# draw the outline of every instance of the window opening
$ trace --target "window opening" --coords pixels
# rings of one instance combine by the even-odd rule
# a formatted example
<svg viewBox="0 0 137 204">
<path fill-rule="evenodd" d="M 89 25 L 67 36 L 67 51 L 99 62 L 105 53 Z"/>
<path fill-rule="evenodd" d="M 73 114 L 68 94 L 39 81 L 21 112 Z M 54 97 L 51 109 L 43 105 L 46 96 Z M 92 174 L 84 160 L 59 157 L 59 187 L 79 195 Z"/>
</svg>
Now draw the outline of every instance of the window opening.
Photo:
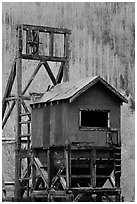
<svg viewBox="0 0 137 204">
<path fill-rule="evenodd" d="M 105 128 L 105 129 L 110 127 L 110 115 L 109 111 L 91 110 L 80 110 L 80 127 L 89 128 Z"/>
</svg>

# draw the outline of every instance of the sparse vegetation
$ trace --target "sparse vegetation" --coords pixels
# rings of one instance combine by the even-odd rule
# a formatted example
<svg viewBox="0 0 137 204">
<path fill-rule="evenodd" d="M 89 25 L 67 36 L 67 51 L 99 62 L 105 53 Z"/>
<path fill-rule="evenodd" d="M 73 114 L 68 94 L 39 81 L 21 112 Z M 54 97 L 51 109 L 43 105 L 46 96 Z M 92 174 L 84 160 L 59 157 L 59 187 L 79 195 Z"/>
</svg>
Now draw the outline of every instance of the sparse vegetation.
<svg viewBox="0 0 137 204">
<path fill-rule="evenodd" d="M 2 65 L 3 63 L 2 76 L 3 80 L 2 87 L 4 92 L 9 74 L 9 70 L 16 53 L 16 25 L 19 23 L 41 25 L 57 27 L 65 27 L 72 30 L 70 42 L 71 55 L 69 73 L 71 79 L 77 79 L 82 77 L 100 75 L 126 96 L 128 97 L 129 104 L 124 106 L 122 109 L 122 153 L 123 157 L 122 170 L 122 190 L 125 197 L 125 201 L 134 201 L 135 198 L 134 193 L 134 162 L 135 158 L 134 153 L 134 149 L 135 139 L 134 141 L 135 132 L 134 128 L 135 114 L 135 3 L 131 2 L 102 2 L 84 2 L 79 3 L 65 2 L 58 2 L 54 3 L 48 2 L 19 2 L 10 3 L 5 1 L 2 6 L 3 12 L 2 21 L 3 25 L 2 30 L 2 44 L 3 56 Z M 47 89 L 48 85 L 51 83 L 46 75 L 43 74 L 43 70 L 40 70 L 38 77 L 30 87 L 29 92 L 42 92 Z M 16 124 L 15 123 L 16 111 L 14 111 L 3 132 L 5 137 L 15 137 L 16 132 L 15 129 Z M 36 62 L 23 63 L 23 75 L 24 85 L 30 76 L 34 67 L 36 67 Z M 3 154 L 7 156 L 9 162 L 8 167 L 13 164 L 10 153 L 3 147 Z M 57 55 L 61 53 L 61 43 L 56 43 L 55 48 L 55 52 Z M 53 65 L 53 71 L 57 71 L 58 63 Z M 12 147 L 9 151 L 13 154 Z M 16 85 L 13 90 L 16 91 Z"/>
</svg>

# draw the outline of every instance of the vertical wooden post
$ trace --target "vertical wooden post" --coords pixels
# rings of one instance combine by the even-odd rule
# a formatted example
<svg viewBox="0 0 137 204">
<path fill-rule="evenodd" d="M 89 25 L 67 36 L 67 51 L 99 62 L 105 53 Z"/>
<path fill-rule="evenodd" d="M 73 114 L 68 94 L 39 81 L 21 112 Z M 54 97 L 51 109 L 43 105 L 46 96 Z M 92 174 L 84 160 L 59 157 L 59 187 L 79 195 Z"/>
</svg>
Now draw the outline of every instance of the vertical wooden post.
<svg viewBox="0 0 137 204">
<path fill-rule="evenodd" d="M 49 56 L 52 57 L 53 57 L 54 47 L 54 33 L 52 32 L 50 33 L 49 34 Z"/>
<path fill-rule="evenodd" d="M 69 80 L 69 61 L 70 57 L 69 42 L 69 34 L 64 34 L 64 55 L 66 58 L 65 65 L 64 63 L 63 76 L 63 81 L 65 82 Z"/>
<path fill-rule="evenodd" d="M 66 188 L 69 189 L 70 185 L 70 178 L 69 175 L 70 177 L 69 169 L 69 165 L 70 167 L 69 162 L 69 147 L 70 146 L 66 145 L 65 149 L 65 153 L 66 167 Z"/>
<path fill-rule="evenodd" d="M 120 196 L 121 198 L 120 193 L 119 191 L 116 195 L 116 202 L 120 202 L 121 201 Z"/>
<path fill-rule="evenodd" d="M 65 148 L 65 152 L 66 166 L 66 187 L 68 190 L 71 186 L 71 163 L 70 158 L 71 160 L 70 155 L 70 146 L 68 145 L 67 144 Z M 66 202 L 71 202 L 72 198 L 72 195 L 71 195 L 67 193 L 66 194 Z"/>
<path fill-rule="evenodd" d="M 50 166 L 51 168 L 50 157 L 51 156 L 50 147 L 47 151 L 47 159 L 48 173 L 48 202 L 50 202 L 51 198 L 50 194 L 51 180 L 51 171 L 50 173 L 51 169 Z"/>
<path fill-rule="evenodd" d="M 71 188 L 71 146 L 69 146 L 69 188 Z M 71 195 L 71 197 L 72 197 L 72 196 Z"/>
<path fill-rule="evenodd" d="M 21 196 L 20 187 L 20 183 L 19 179 L 21 176 L 21 160 L 19 156 L 20 152 L 19 151 L 21 148 L 21 141 L 20 137 L 21 133 L 21 124 L 20 126 L 21 119 L 21 115 L 20 117 L 21 111 L 21 107 L 22 89 L 22 30 L 21 26 L 18 26 L 18 31 L 17 29 L 18 35 L 18 44 L 17 61 L 16 67 L 17 77 L 17 102 L 16 100 L 17 108 L 17 129 L 16 138 L 15 155 L 15 190 L 14 194 L 15 198 L 16 201 L 20 200 Z"/>
<path fill-rule="evenodd" d="M 120 174 L 115 174 L 115 187 L 118 187 L 119 189 L 120 185 Z"/>
<path fill-rule="evenodd" d="M 27 179 L 29 177 L 31 172 L 30 171 L 30 157 L 27 157 Z M 30 149 L 30 137 L 28 137 L 27 140 L 27 149 Z M 29 181 L 28 179 L 27 186 L 27 196 L 29 199 Z M 31 130 L 30 129 L 30 124 L 28 124 L 28 133 L 29 135 Z"/>
<path fill-rule="evenodd" d="M 26 31 L 26 54 L 30 54 L 30 46 L 28 45 L 29 37 L 30 30 L 28 28 Z"/>
<path fill-rule="evenodd" d="M 34 165 L 33 158 L 32 159 L 32 176 L 31 174 L 32 180 L 32 190 L 36 189 L 35 188 L 36 182 L 36 166 Z"/>
<path fill-rule="evenodd" d="M 31 162 L 31 169 L 32 167 L 31 172 L 32 183 L 31 188 L 31 195 L 30 193 L 31 201 L 34 202 L 35 202 L 33 194 L 33 190 L 35 189 L 36 181 L 36 166 L 34 164 L 34 154 L 32 151 L 31 160 L 32 164 Z"/>
<path fill-rule="evenodd" d="M 94 149 L 92 149 L 91 156 L 91 165 L 90 163 L 91 167 L 90 165 L 91 173 L 91 185 L 92 187 L 96 187 L 96 150 Z"/>
</svg>

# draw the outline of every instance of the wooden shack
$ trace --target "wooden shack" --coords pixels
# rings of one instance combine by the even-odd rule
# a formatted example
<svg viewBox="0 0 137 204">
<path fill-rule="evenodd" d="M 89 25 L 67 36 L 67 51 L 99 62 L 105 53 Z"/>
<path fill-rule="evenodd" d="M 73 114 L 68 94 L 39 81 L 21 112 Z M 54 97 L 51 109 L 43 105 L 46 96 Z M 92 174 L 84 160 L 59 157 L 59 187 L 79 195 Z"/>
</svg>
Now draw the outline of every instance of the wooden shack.
<svg viewBox="0 0 137 204">
<path fill-rule="evenodd" d="M 114 143 L 120 143 L 121 139 L 120 132 L 121 121 L 120 120 L 120 107 L 123 103 L 128 101 L 117 91 L 103 79 L 99 76 L 95 76 L 97 77 L 84 78 L 77 81 L 71 81 L 59 84 L 53 87 L 50 91 L 46 91 L 40 99 L 36 101 L 31 104 L 32 110 L 32 148 L 47 148 L 53 145 L 62 145 L 74 143 L 92 143 L 93 146 L 107 146 L 109 130 L 113 131 L 113 138 L 111 138 Z"/>
</svg>

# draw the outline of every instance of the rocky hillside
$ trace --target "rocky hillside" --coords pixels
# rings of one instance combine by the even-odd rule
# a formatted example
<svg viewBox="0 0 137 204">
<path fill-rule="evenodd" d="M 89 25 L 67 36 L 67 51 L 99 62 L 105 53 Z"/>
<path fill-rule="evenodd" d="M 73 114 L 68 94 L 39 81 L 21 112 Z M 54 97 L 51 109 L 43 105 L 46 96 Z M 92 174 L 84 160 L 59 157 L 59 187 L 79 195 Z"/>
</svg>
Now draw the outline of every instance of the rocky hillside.
<svg viewBox="0 0 137 204">
<path fill-rule="evenodd" d="M 134 138 L 135 134 L 134 127 L 134 117 L 135 103 L 134 99 L 135 93 L 135 4 L 127 2 L 119 3 L 116 2 L 112 3 L 93 3 L 87 2 L 75 3 L 67 2 L 63 3 L 39 2 L 17 2 L 13 3 L 5 2 L 2 5 L 2 81 L 2 89 L 4 94 L 4 92 L 7 80 L 10 72 L 10 68 L 16 52 L 17 39 L 16 38 L 16 28 L 17 24 L 28 24 L 41 25 L 53 27 L 66 28 L 70 29 L 72 32 L 70 40 L 71 58 L 70 57 L 69 79 L 76 79 L 88 76 L 100 75 L 127 97 L 129 100 L 129 104 L 123 106 L 122 111 L 122 170 L 122 190 L 126 201 L 134 201 Z M 30 87 L 29 92 L 35 91 L 37 92 L 41 92 L 45 91 L 50 83 L 51 83 L 43 67 L 38 74 L 37 78 Z M 3 145 L 3 171 L 6 178 L 10 176 L 6 173 L 9 166 L 13 166 L 14 156 L 12 160 L 13 152 L 14 152 L 11 144 L 8 146 Z M 15 137 L 16 131 L 16 123 L 15 121 L 16 111 L 14 110 L 3 131 L 3 136 L 8 137 Z M 23 86 L 26 83 L 35 67 L 37 66 L 37 62 L 27 62 L 23 62 Z M 60 42 L 56 40 L 55 47 L 55 53 L 58 55 L 61 51 Z M 55 73 L 58 65 L 58 64 L 55 63 L 50 65 Z M 13 88 L 14 93 L 16 90 L 16 84 Z M 9 178 L 14 178 L 13 173 Z M 10 102 L 8 107 L 10 109 Z"/>
</svg>

